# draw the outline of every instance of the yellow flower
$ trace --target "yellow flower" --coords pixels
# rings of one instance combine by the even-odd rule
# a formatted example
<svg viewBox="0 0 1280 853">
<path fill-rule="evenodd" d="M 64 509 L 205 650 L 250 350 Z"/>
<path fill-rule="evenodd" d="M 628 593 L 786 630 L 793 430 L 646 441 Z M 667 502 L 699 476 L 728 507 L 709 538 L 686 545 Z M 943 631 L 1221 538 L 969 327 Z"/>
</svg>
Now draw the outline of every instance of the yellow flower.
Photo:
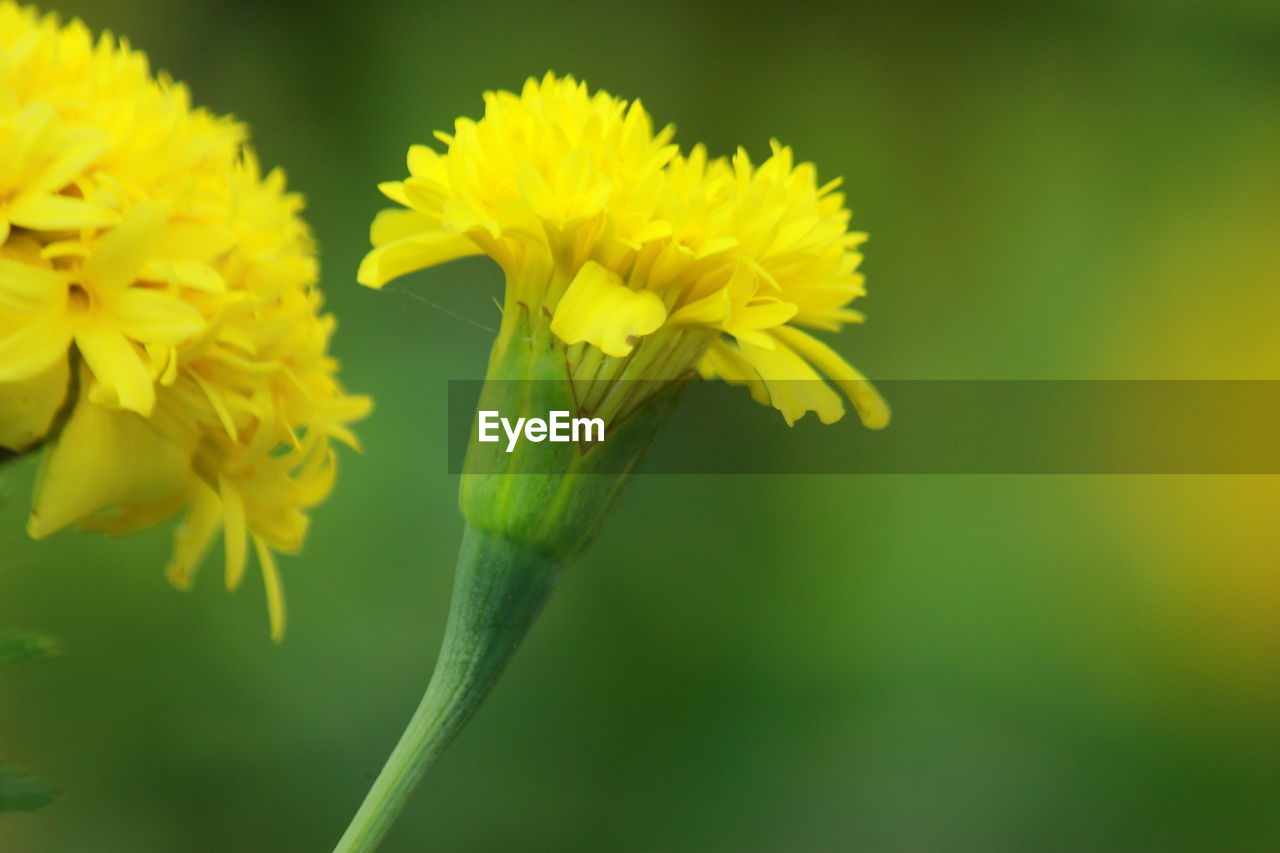
<svg viewBox="0 0 1280 853">
<path fill-rule="evenodd" d="M 369 399 L 344 393 L 327 349 L 334 320 L 322 313 L 314 249 L 297 196 L 286 192 L 280 171 L 263 176 L 238 123 L 192 107 L 184 86 L 151 75 L 145 56 L 106 34 L 96 40 L 79 20 L 63 25 L 55 18 L 0 0 L 0 447 L 19 452 L 46 444 L 28 531 L 39 539 L 74 523 L 116 534 L 155 524 L 185 509 L 167 574 L 176 585 L 186 586 L 219 530 L 225 539 L 227 586 L 240 583 L 252 547 L 264 577 L 274 637 L 284 632 L 284 607 L 274 553 L 297 551 L 306 533 L 306 509 L 325 499 L 334 481 L 333 441 L 356 445 L 347 423 L 368 413 Z"/>
<path fill-rule="evenodd" d="M 847 306 L 864 292 L 857 250 L 865 235 L 848 231 L 849 214 L 835 182 L 819 185 L 812 164 L 795 164 L 791 150 L 773 142 L 771 156 L 756 167 L 741 149 L 731 159 L 710 159 L 702 145 L 683 155 L 672 143 L 672 128 L 655 131 L 646 110 L 564 77 L 527 81 L 521 93 L 487 92 L 482 120 L 458 119 L 453 134 L 437 134 L 444 151 L 414 145 L 408 153 L 409 178 L 380 187 L 399 207 L 379 213 L 370 229 L 373 245 L 356 276 L 374 288 L 409 272 L 477 253 L 490 256 L 506 273 L 506 297 L 477 412 L 521 424 L 533 417 L 542 430 L 526 428 L 527 444 L 500 446 L 477 424 L 461 471 L 459 505 L 466 522 L 442 650 L 419 708 L 338 846 L 341 853 L 375 850 L 419 777 L 469 719 L 533 624 L 566 567 L 590 544 L 662 426 L 688 378 L 696 373 L 748 386 L 755 398 L 780 410 L 789 425 L 812 410 L 826 424 L 843 417 L 844 403 L 823 377 L 835 381 L 868 427 L 886 426 L 890 411 L 869 383 L 834 351 L 801 328 L 835 330 L 862 317 Z M 600 419 L 602 439 L 555 439 L 541 418 L 571 411 Z"/>
<path fill-rule="evenodd" d="M 656 131 L 644 107 L 550 74 L 526 83 L 521 93 L 487 92 L 482 120 L 459 119 L 452 134 L 437 133 L 443 153 L 421 145 L 409 149 L 407 180 L 382 184 L 383 193 L 403 206 L 381 212 L 370 230 L 374 246 L 357 273 L 360 283 L 376 287 L 411 271 L 482 252 L 495 260 L 508 276 L 504 324 L 522 311 L 551 329 L 563 345 L 572 378 L 672 380 L 694 371 L 749 386 L 757 398 L 779 409 L 790 424 L 811 410 L 828 424 L 843 416 L 843 405 L 822 374 L 843 389 L 868 427 L 885 426 L 889 410 L 867 381 L 834 351 L 800 327 L 833 330 L 863 317 L 847 305 L 864 293 L 857 248 L 866 235 L 848 231 L 849 213 L 835 182 L 819 185 L 812 164 L 795 164 L 791 150 L 773 142 L 771 157 L 756 168 L 741 149 L 732 159 L 710 159 L 700 145 L 685 156 L 671 143 L 673 128 Z M 641 401 L 608 395 L 613 402 L 585 399 L 583 403 L 625 408 Z"/>
<path fill-rule="evenodd" d="M 194 338 L 206 326 L 206 317 L 179 288 L 164 288 L 143 279 L 143 265 L 159 251 L 167 220 L 162 206 L 149 199 L 138 204 L 73 266 L 55 268 L 42 258 L 42 243 L 25 233 L 13 235 L 14 250 L 26 256 L 0 260 L 0 298 L 11 311 L 26 315 L 26 322 L 8 336 L 0 353 L 0 379 L 28 380 L 67 358 L 72 341 L 92 372 L 98 397 L 147 416 L 155 406 L 154 367 L 147 350 L 171 360 L 173 348 Z"/>
</svg>

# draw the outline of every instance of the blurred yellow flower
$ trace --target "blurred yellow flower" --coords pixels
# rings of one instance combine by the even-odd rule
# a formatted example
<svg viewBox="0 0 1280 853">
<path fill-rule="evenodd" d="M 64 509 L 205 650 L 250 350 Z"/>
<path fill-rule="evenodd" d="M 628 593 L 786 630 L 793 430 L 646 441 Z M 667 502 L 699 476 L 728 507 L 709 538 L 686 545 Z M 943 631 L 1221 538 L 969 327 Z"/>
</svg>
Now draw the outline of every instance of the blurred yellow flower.
<svg viewBox="0 0 1280 853">
<path fill-rule="evenodd" d="M 791 150 L 774 142 L 770 158 L 755 167 L 742 149 L 731 159 L 710 159 L 700 145 L 684 156 L 673 143 L 671 126 L 656 132 L 642 104 L 588 91 L 585 84 L 550 74 L 526 83 L 521 93 L 487 92 L 482 120 L 458 119 L 453 134 L 437 133 L 444 153 L 419 145 L 409 149 L 407 180 L 382 184 L 383 193 L 402 206 L 381 212 L 370 232 L 374 246 L 357 273 L 360 283 L 375 287 L 414 270 L 482 252 L 495 260 L 507 274 L 504 327 L 509 333 L 521 315 L 544 322 L 565 346 L 570 375 L 602 390 L 613 380 L 669 380 L 693 372 L 749 386 L 757 399 L 780 410 L 789 424 L 813 410 L 827 424 L 843 416 L 843 403 L 821 377 L 825 374 L 847 394 L 867 427 L 887 424 L 889 410 L 866 380 L 829 347 L 800 328 L 832 330 L 863 318 L 847 305 L 864 293 L 857 249 L 866 235 L 848 230 L 849 213 L 835 181 L 819 186 L 813 164 L 795 164 Z M 609 394 L 611 402 L 585 399 L 583 406 L 613 417 L 641 401 Z"/>
<path fill-rule="evenodd" d="M 6 0 L 0 3 L 0 446 L 16 453 L 47 444 L 27 531 L 39 539 L 74 523 L 116 534 L 154 524 L 186 508 L 167 573 L 173 583 L 185 587 L 220 529 L 226 544 L 226 585 L 238 585 L 252 547 L 266 583 L 273 637 L 284 632 L 284 605 L 273 551 L 297 551 L 305 536 L 308 509 L 329 494 L 334 474 L 333 440 L 356 445 L 347 423 L 368 413 L 369 399 L 344 393 L 326 348 L 334 320 L 321 312 L 314 247 L 297 196 L 286 192 L 281 172 L 262 175 L 239 123 L 191 107 L 186 87 L 150 73 L 146 56 L 106 34 L 96 40 L 79 20 L 67 24 Z"/>
</svg>

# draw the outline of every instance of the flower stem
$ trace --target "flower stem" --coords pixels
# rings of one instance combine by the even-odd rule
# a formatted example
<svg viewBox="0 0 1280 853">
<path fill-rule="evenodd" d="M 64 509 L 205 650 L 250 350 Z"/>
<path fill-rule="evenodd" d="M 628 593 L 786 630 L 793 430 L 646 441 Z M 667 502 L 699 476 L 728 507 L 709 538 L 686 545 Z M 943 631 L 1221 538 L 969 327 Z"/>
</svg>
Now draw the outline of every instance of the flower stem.
<svg viewBox="0 0 1280 853">
<path fill-rule="evenodd" d="M 506 538 L 468 526 L 463 538 L 455 578 L 455 586 L 443 643 L 433 676 L 418 707 L 388 760 L 336 848 L 334 853 L 363 853 L 376 850 L 423 774 L 473 714 L 518 647 L 553 590 L 564 563 Z"/>
</svg>

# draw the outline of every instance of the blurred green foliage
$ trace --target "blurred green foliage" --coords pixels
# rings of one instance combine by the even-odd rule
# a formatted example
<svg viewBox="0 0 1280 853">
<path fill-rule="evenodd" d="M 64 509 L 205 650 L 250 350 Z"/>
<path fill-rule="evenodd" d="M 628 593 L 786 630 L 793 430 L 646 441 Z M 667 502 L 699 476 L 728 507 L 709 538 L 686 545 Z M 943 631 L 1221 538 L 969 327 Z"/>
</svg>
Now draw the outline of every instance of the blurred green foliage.
<svg viewBox="0 0 1280 853">
<path fill-rule="evenodd" d="M 292 620 L 285 644 L 270 644 L 260 587 L 224 592 L 215 554 L 191 595 L 170 590 L 160 576 L 170 538 L 164 529 L 120 540 L 71 532 L 34 544 L 21 533 L 35 463 L 7 464 L 0 483 L 0 624 L 40 625 L 68 651 L 58 667 L 11 669 L 0 684 L 0 756 L 58 781 L 62 796 L 53 807 L 0 822 L 0 850 L 22 853 L 329 850 L 418 700 L 441 635 L 457 538 L 456 481 L 444 473 L 445 380 L 482 376 L 501 275 L 479 258 L 418 274 L 378 294 L 353 284 L 382 181 L 403 175 L 405 147 L 481 109 L 480 92 L 555 69 L 644 102 L 686 142 L 762 154 L 775 135 L 845 184 L 857 226 L 869 231 L 867 322 L 836 343 L 864 372 L 883 378 L 1280 378 L 1280 98 L 1280 6 L 1263 0 L 1115 0 L 726 3 L 262 3 L 245 0 L 64 0 L 61 10 L 128 35 L 208 106 L 246 119 L 265 164 L 282 164 L 309 201 L 347 384 L 377 397 L 377 412 L 359 428 L 367 451 L 344 456 L 336 496 L 317 511 L 304 554 L 283 563 Z M 1280 850 L 1280 486 L 1273 477 L 657 477 L 639 478 L 597 547 L 569 574 L 503 683 L 424 784 L 385 850 L 722 852 Z"/>
<path fill-rule="evenodd" d="M 53 795 L 44 785 L 34 778 L 20 774 L 0 763 L 0 812 L 16 810 L 33 810 L 49 804 L 53 799 Z M 54 644 L 46 638 L 36 634 L 17 632 L 0 633 L 0 666 L 45 657 L 56 652 Z"/>
<path fill-rule="evenodd" d="M 34 810 L 47 805 L 53 801 L 53 795 L 36 779 L 16 773 L 0 764 L 0 812 L 15 810 Z"/>
<path fill-rule="evenodd" d="M 41 635 L 28 632 L 11 631 L 0 634 L 0 666 L 51 656 L 57 653 L 56 644 L 48 638 Z"/>
</svg>

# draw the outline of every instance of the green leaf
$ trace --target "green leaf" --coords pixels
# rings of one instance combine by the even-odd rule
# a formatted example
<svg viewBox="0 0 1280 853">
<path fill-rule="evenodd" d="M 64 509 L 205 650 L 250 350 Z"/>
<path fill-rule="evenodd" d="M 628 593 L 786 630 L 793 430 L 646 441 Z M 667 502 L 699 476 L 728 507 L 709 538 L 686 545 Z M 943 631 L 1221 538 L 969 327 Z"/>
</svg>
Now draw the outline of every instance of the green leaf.
<svg viewBox="0 0 1280 853">
<path fill-rule="evenodd" d="M 40 808 L 52 802 L 54 795 L 44 785 L 34 778 L 17 773 L 0 764 L 0 812 L 19 810 L 32 810 Z"/>
</svg>

